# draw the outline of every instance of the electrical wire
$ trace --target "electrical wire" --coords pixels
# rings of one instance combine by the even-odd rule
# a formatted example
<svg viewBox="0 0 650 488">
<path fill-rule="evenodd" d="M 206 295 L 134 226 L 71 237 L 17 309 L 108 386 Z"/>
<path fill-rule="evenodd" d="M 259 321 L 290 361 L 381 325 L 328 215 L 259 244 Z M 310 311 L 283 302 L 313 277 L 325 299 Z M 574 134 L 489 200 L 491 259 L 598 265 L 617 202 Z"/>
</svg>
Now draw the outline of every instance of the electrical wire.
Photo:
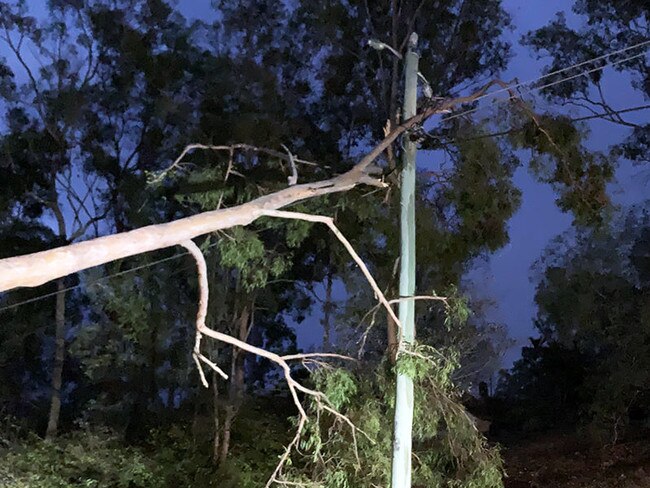
<svg viewBox="0 0 650 488">
<path fill-rule="evenodd" d="M 608 117 L 616 115 L 650 109 L 650 104 L 640 106 L 632 107 L 619 110 L 599 113 L 586 116 L 572 118 L 568 119 L 568 122 L 577 122 L 596 119 L 603 119 L 608 120 Z M 439 138 L 433 135 L 428 135 L 428 137 L 434 140 L 448 142 L 460 142 L 477 140 L 494 137 L 500 137 L 524 130 L 526 129 L 522 127 L 511 129 L 472 137 L 464 138 Z"/>
<path fill-rule="evenodd" d="M 109 275 L 98 278 L 89 282 L 82 282 L 74 286 L 69 287 L 46 294 L 35 297 L 16 303 L 2 307 L 0 307 L 0 313 L 16 308 L 20 306 L 42 300 L 56 295 L 60 293 L 64 293 L 70 291 L 83 287 L 89 287 L 105 280 L 137 271 L 169 261 L 185 256 L 189 255 L 189 252 L 182 252 L 171 256 L 167 257 L 153 262 L 138 266 Z M 211 249 L 219 243 L 213 243 L 205 249 Z"/>
<path fill-rule="evenodd" d="M 573 69 L 587 65 L 607 58 L 619 54 L 648 45 L 650 45 L 650 39 L 637 44 L 604 54 L 588 60 L 563 68 L 547 73 L 538 77 L 503 88 L 482 95 L 473 100 L 476 101 L 492 96 L 519 88 L 558 74 L 564 73 Z M 640 55 L 621 61 L 622 62 L 641 56 Z M 543 86 L 535 89 L 542 89 L 547 86 Z M 612 63 L 609 63 L 602 67 L 604 68 Z M 548 86 L 554 86 L 552 84 Z"/>
<path fill-rule="evenodd" d="M 648 109 L 650 108 L 650 104 L 648 105 L 638 106 L 605 113 L 597 114 L 593 114 L 588 116 L 578 117 L 570 120 L 575 122 L 599 118 L 605 118 L 609 115 L 615 115 L 632 112 Z"/>
<path fill-rule="evenodd" d="M 559 80 L 556 80 L 552 82 L 520 92 L 521 95 L 524 95 L 536 92 L 546 88 L 552 87 L 579 77 L 587 75 L 604 69 L 607 67 L 614 66 L 640 57 L 645 56 L 645 52 L 628 57 L 624 59 L 602 65 Z M 443 122 L 452 120 L 478 111 L 486 107 L 477 106 L 471 109 L 451 115 L 442 119 Z M 483 99 L 490 95 L 494 95 L 502 92 L 511 90 L 518 85 L 514 85 L 506 89 L 502 89 L 488 93 L 476 98 L 473 102 Z M 504 103 L 505 102 L 510 101 L 510 98 L 495 100 L 494 104 Z M 543 80 L 543 77 L 538 78 Z"/>
</svg>

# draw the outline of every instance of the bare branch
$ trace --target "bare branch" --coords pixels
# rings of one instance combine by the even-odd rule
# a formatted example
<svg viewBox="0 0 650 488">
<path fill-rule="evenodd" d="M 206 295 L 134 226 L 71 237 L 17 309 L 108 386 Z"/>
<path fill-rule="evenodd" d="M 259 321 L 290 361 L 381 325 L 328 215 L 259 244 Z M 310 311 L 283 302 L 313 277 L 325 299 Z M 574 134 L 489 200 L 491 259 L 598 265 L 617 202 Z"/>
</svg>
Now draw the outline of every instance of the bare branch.
<svg viewBox="0 0 650 488">
<path fill-rule="evenodd" d="M 180 167 L 183 159 L 187 154 L 197 149 L 217 151 L 226 151 L 231 153 L 229 164 L 229 171 L 226 173 L 232 172 L 232 153 L 236 150 L 242 150 L 256 152 L 264 154 L 290 162 L 312 166 L 321 167 L 316 163 L 296 158 L 287 150 L 290 156 L 282 152 L 271 149 L 259 147 L 247 144 L 219 145 L 189 144 L 170 166 L 157 174 L 151 180 L 151 182 L 157 182 L 161 181 L 172 171 Z"/>
<path fill-rule="evenodd" d="M 264 210 L 280 208 L 293 203 L 317 196 L 349 190 L 361 183 L 360 179 L 371 178 L 362 172 L 360 177 L 355 173 L 347 173 L 338 177 L 314 183 L 296 185 L 256 199 L 242 205 L 206 212 L 167 223 L 148 226 L 128 232 L 106 236 L 33 254 L 0 260 L 0 292 L 23 286 L 34 287 L 63 276 L 119 259 L 173 246 L 198 236 L 240 225 L 248 225 L 264 214 Z"/>
<path fill-rule="evenodd" d="M 381 304 L 377 304 L 364 315 L 358 324 L 361 325 L 369 317 L 371 317 L 370 322 L 368 326 L 363 333 L 357 344 L 360 344 L 358 354 L 359 359 L 363 355 L 368 336 L 375 324 L 377 312 L 378 312 Z M 403 297 L 387 301 L 391 305 L 405 301 L 414 300 L 423 300 L 442 301 L 447 308 L 449 306 L 448 297 L 443 297 L 436 295 L 423 295 L 419 296 Z M 401 341 L 398 342 L 398 351 L 395 351 L 396 353 L 402 350 L 399 345 Z M 397 324 L 399 328 L 399 323 L 397 323 Z M 399 329 L 401 332 L 401 327 Z"/>
<path fill-rule="evenodd" d="M 229 157 L 228 164 L 224 178 L 224 182 L 226 182 L 227 181 L 233 166 L 234 160 L 234 149 L 231 147 L 229 151 Z M 219 200 L 218 209 L 221 205 L 223 195 L 223 191 L 222 193 Z"/>
<path fill-rule="evenodd" d="M 287 361 L 292 360 L 300 360 L 308 358 L 333 358 L 347 360 L 352 361 L 356 361 L 354 358 L 347 356 L 334 353 L 302 353 L 304 354 L 285 355 L 281 358 Z"/>
<path fill-rule="evenodd" d="M 207 314 L 209 291 L 209 286 L 207 276 L 207 266 L 203 254 L 196 244 L 191 239 L 180 243 L 195 259 L 197 267 L 199 283 L 199 306 L 196 319 L 196 330 L 195 343 L 193 353 L 193 358 L 198 369 L 203 386 L 208 388 L 209 386 L 200 362 L 202 361 L 209 365 L 214 371 L 221 375 L 224 379 L 228 378 L 227 374 L 214 363 L 201 354 L 200 348 L 202 337 L 202 330 L 205 326 L 205 321 Z"/>
<path fill-rule="evenodd" d="M 416 296 L 412 296 L 402 297 L 396 299 L 392 299 L 389 301 L 390 305 L 406 301 L 412 301 L 410 300 L 418 301 L 422 300 L 435 301 L 441 301 L 447 305 L 449 300 L 448 297 L 446 297 L 435 295 L 420 295 Z"/>
<path fill-rule="evenodd" d="M 205 325 L 209 296 L 209 288 L 207 276 L 207 266 L 202 252 L 193 241 L 187 240 L 179 244 L 186 248 L 195 259 L 197 266 L 199 285 L 199 304 L 196 320 L 196 336 L 193 357 L 203 385 L 209 387 L 201 365 L 201 361 L 207 364 L 216 372 L 227 379 L 227 375 L 214 363 L 210 361 L 201 354 L 200 349 L 202 336 L 206 335 L 248 352 L 267 358 L 282 368 L 289 389 L 295 405 L 299 412 L 299 421 L 296 434 L 291 442 L 286 448 L 278 464 L 266 486 L 270 486 L 276 481 L 292 450 L 297 445 L 308 417 L 298 397 L 298 391 L 314 398 L 319 410 L 325 410 L 351 427 L 356 454 L 357 439 L 356 434 L 357 430 L 372 442 L 371 438 L 367 434 L 356 427 L 349 418 L 334 409 L 324 393 L 305 387 L 292 378 L 290 365 L 286 362 L 291 360 L 320 357 L 336 358 L 347 360 L 354 360 L 346 356 L 332 353 L 317 353 L 297 354 L 281 356 L 261 348 L 251 345 L 244 341 L 209 328 Z M 308 219 L 302 215 L 289 212 L 279 212 L 286 215 L 269 215 L 280 217 L 307 220 L 318 222 L 323 222 L 329 218 L 324 217 L 307 215 Z M 359 258 L 360 266 L 365 267 Z M 348 241 L 343 238 L 344 244 Z M 336 233 L 340 234 L 334 226 Z M 352 256 L 357 258 L 356 253 Z"/>
<path fill-rule="evenodd" d="M 366 278 L 374 292 L 375 296 L 386 309 L 390 316 L 401 329 L 401 323 L 393 310 L 365 264 L 351 244 L 339 230 L 334 223 L 332 218 L 318 215 L 313 215 L 304 213 L 273 210 L 263 211 L 263 215 L 273 217 L 322 223 L 328 226 L 335 235 L 344 246 L 353 259 L 357 264 Z"/>
<path fill-rule="evenodd" d="M 305 424 L 308 420 L 307 414 L 298 397 L 299 391 L 315 399 L 319 407 L 331 413 L 352 427 L 355 432 L 359 432 L 372 441 L 369 436 L 359 429 L 344 415 L 332 408 L 328 399 L 323 393 L 303 386 L 292 377 L 291 370 L 286 359 L 293 359 L 299 355 L 283 357 L 261 348 L 252 345 L 228 335 L 202 325 L 197 332 L 256 355 L 266 358 L 278 365 L 283 371 L 285 379 L 294 403 L 299 413 L 299 422 L 296 434 L 292 442 L 288 445 L 280 459 L 279 463 L 266 486 L 270 486 L 276 480 L 293 449 L 297 444 Z M 206 299 L 207 294 L 201 291 L 201 300 Z M 204 305 L 200 301 L 200 310 Z M 205 262 L 199 251 L 203 263 Z M 203 281 L 200 274 L 200 281 Z"/>
<path fill-rule="evenodd" d="M 295 436 L 292 440 L 286 447 L 274 471 L 264 487 L 267 488 L 271 487 L 273 483 L 287 484 L 277 479 L 281 472 L 283 467 L 286 463 L 292 451 L 297 445 L 300 440 L 302 432 L 304 428 L 307 419 L 305 417 L 301 417 L 299 421 Z"/>
<path fill-rule="evenodd" d="M 291 186 L 296 185 L 298 180 L 298 175 L 296 166 L 295 162 L 295 158 L 292 152 L 288 149 L 286 145 L 282 144 L 282 148 L 283 147 L 287 153 L 289 159 L 288 159 L 290 167 L 292 174 L 288 178 L 288 185 Z"/>
</svg>

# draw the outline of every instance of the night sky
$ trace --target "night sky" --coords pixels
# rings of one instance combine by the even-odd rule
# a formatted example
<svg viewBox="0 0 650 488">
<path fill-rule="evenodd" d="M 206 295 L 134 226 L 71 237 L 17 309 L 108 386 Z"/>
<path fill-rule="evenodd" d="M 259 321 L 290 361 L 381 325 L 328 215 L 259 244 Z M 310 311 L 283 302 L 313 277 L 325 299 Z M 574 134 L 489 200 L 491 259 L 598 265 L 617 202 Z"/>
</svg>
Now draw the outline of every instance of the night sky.
<svg viewBox="0 0 650 488">
<path fill-rule="evenodd" d="M 518 357 L 520 348 L 533 333 L 532 319 L 536 311 L 533 300 L 535 284 L 531 282 L 531 266 L 540 256 L 551 239 L 569 228 L 572 221 L 571 215 L 561 213 L 554 204 L 555 195 L 549 186 L 535 182 L 523 167 L 515 174 L 515 181 L 523 193 L 522 206 L 509 223 L 511 242 L 501 250 L 476 264 L 466 278 L 467 286 L 476 297 L 493 299 L 495 305 L 486 312 L 488 320 L 506 324 L 515 344 L 505 357 L 504 366 L 508 366 Z M 507 81 L 516 78 L 526 80 L 540 76 L 545 60 L 536 60 L 532 52 L 517 44 L 522 34 L 547 24 L 559 11 L 565 11 L 570 25 L 578 25 L 583 20 L 567 10 L 568 0 L 504 0 L 504 5 L 512 16 L 514 29 L 508 36 L 515 54 L 502 78 Z M 641 201 L 648 192 L 648 178 L 634 178 L 640 170 L 623 161 L 618 172 L 618 183 L 611 186 L 611 193 L 617 203 L 628 204 Z M 613 109 L 621 109 L 644 104 L 643 95 L 633 91 L 627 78 L 610 70 L 605 71 L 604 87 Z M 591 148 L 606 151 L 608 145 L 623 138 L 629 130 L 602 120 L 588 121 L 592 132 L 589 143 Z M 308 348 L 321 341 L 320 310 L 316 309 L 297 329 L 300 346 Z M 209 21 L 216 17 L 208 0 L 181 0 L 177 6 L 185 16 Z M 647 120 L 649 110 L 625 115 L 631 121 Z M 34 15 L 43 14 L 44 1 L 29 1 Z M 428 154 L 420 154 L 418 164 L 427 165 Z M 11 58 L 3 43 L 0 47 L 0 56 Z M 538 108 L 548 106 L 538 95 L 535 99 Z M 568 114 L 579 117 L 588 113 L 572 110 Z M 488 102 L 480 115 L 486 116 L 490 109 Z M 340 286 L 336 293 L 339 299 L 343 298 L 344 292 Z"/>
<path fill-rule="evenodd" d="M 540 256 L 550 240 L 571 226 L 572 216 L 561 212 L 554 203 L 555 196 L 550 186 L 535 181 L 523 167 L 515 174 L 515 182 L 522 191 L 522 206 L 510 221 L 510 243 L 490 257 L 487 263 L 477 266 L 468 278 L 473 282 L 473 288 L 486 294 L 496 302 L 496 306 L 488 312 L 488 319 L 505 324 L 516 343 L 506 357 L 505 366 L 519 356 L 521 346 L 526 344 L 528 336 L 534 335 L 532 319 L 536 313 L 534 302 L 535 285 L 530 279 L 535 277 L 530 268 Z M 510 36 L 515 54 L 502 78 L 507 81 L 515 77 L 522 81 L 539 76 L 546 60 L 537 61 L 529 49 L 517 44 L 522 34 L 547 24 L 560 11 L 565 12 L 569 26 L 578 26 L 582 20 L 567 8 L 567 0 L 504 0 L 504 5 L 513 18 L 514 31 Z M 616 184 L 610 185 L 610 193 L 617 204 L 627 205 L 644 200 L 650 189 L 646 178 L 632 178 L 642 170 L 627 161 L 621 161 Z M 606 68 L 603 83 L 605 92 L 612 106 L 616 110 L 645 104 L 642 94 L 633 90 L 627 77 Z M 591 149 L 606 151 L 608 146 L 623 139 L 631 130 L 606 121 L 597 119 L 587 122 L 591 132 L 588 144 Z M 650 111 L 642 111 L 628 114 L 628 120 L 639 122 L 648 119 Z M 572 110 L 566 114 L 574 116 L 590 115 L 585 111 Z M 538 96 L 536 101 L 543 102 Z"/>
</svg>

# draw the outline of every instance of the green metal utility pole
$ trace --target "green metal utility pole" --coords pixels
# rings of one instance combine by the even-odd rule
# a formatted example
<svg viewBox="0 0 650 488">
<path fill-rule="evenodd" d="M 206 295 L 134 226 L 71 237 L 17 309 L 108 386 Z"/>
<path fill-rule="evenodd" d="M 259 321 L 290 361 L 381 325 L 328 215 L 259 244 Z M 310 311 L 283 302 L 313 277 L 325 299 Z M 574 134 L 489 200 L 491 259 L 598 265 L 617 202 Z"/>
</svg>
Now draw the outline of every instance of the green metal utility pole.
<svg viewBox="0 0 650 488">
<path fill-rule="evenodd" d="M 399 294 L 401 298 L 413 296 L 415 291 L 415 265 L 416 261 L 415 244 L 415 210 L 416 144 L 406 137 L 403 144 L 403 168 L 401 174 L 401 245 Z M 411 479 L 412 421 L 414 404 L 413 383 L 410 377 L 400 373 L 397 377 L 392 466 L 391 488 L 411 488 Z M 403 110 L 403 121 L 416 114 L 417 104 L 418 55 L 416 51 L 418 36 L 414 32 L 409 39 L 408 51 L 405 58 L 405 88 Z M 408 345 L 415 340 L 415 300 L 402 300 L 399 305 L 399 319 L 402 325 L 400 347 L 403 342 Z"/>
</svg>

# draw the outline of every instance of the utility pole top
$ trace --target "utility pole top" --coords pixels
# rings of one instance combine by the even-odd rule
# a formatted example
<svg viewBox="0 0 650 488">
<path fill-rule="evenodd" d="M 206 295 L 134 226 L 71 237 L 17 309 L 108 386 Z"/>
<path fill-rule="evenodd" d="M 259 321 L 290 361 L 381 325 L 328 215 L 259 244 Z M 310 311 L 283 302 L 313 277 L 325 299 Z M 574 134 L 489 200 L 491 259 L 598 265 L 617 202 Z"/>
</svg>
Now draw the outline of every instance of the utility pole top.
<svg viewBox="0 0 650 488">
<path fill-rule="evenodd" d="M 418 39 L 418 35 L 416 32 L 412 32 L 409 38 L 409 40 L 408 47 L 413 50 L 417 47 Z"/>
</svg>

